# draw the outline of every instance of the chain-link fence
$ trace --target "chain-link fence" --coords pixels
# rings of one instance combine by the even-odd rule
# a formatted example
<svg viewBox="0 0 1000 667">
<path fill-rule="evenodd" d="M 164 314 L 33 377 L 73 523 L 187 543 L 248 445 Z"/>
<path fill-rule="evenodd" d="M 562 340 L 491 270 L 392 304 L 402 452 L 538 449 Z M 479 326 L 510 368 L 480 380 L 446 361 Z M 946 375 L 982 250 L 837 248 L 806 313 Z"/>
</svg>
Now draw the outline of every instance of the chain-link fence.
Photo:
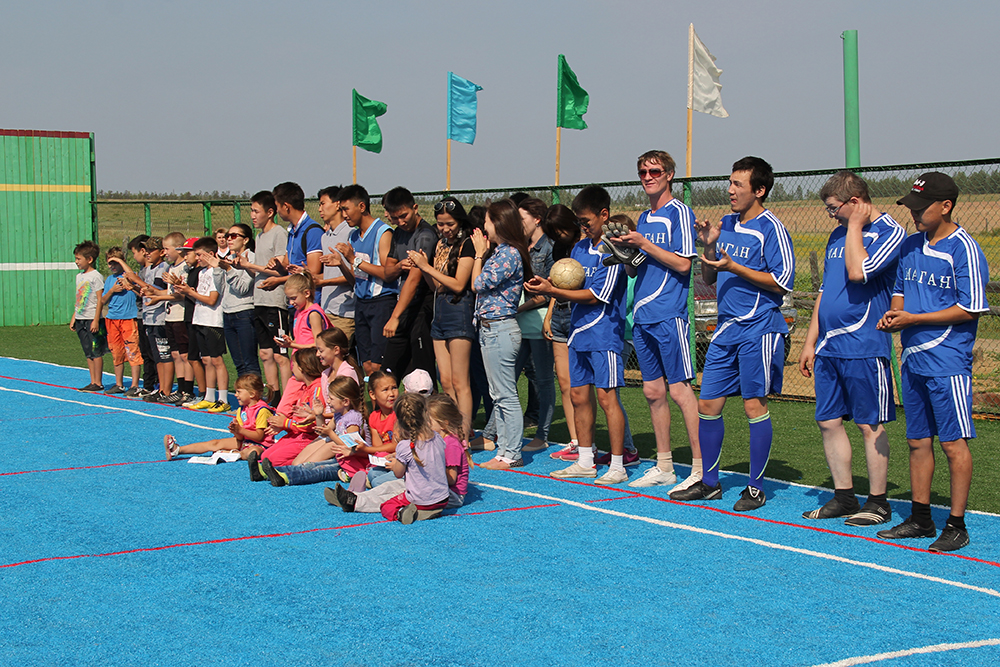
<svg viewBox="0 0 1000 667">
<path fill-rule="evenodd" d="M 967 229 L 980 244 L 991 267 L 988 297 L 993 296 L 991 312 L 980 319 L 973 364 L 974 412 L 1000 414 L 1000 296 L 1000 219 L 1000 159 L 858 168 L 857 172 L 867 180 L 874 205 L 894 218 L 911 234 L 914 229 L 909 211 L 894 202 L 908 192 L 915 177 L 926 171 L 941 171 L 953 176 L 961 191 L 953 219 Z M 813 381 L 798 374 L 797 363 L 822 277 L 824 251 L 828 235 L 837 223 L 828 216 L 817 194 L 824 183 L 837 169 L 778 173 L 766 205 L 785 225 L 791 234 L 797 259 L 795 289 L 786 299 L 785 315 L 790 324 L 783 392 L 786 396 L 813 398 Z M 202 235 L 238 222 L 249 223 L 249 201 L 100 201 L 96 202 L 100 246 L 105 248 L 142 233 L 161 235 L 177 230 L 189 236 Z M 523 191 L 548 203 L 569 203 L 583 185 L 415 192 L 421 215 L 433 222 L 433 204 L 448 194 L 458 197 L 468 209 Z M 690 204 L 698 217 L 716 220 L 729 212 L 728 175 L 675 180 L 674 195 Z M 637 181 L 602 183 L 612 197 L 612 214 L 625 213 L 635 220 L 649 202 Z M 699 290 L 695 308 L 699 366 L 713 326 L 713 289 Z M 627 378 L 632 385 L 640 382 L 634 354 L 627 362 Z M 306 209 L 313 218 L 318 220 L 317 201 L 307 200 Z M 899 338 L 895 335 L 896 351 L 899 355 Z"/>
</svg>

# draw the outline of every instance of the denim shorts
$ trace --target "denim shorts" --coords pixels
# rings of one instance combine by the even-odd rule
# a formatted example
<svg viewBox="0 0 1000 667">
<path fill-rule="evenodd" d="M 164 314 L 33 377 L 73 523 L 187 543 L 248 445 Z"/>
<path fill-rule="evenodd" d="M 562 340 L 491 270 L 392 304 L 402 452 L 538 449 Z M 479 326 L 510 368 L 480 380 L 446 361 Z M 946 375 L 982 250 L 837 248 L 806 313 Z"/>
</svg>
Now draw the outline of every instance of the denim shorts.
<svg viewBox="0 0 1000 667">
<path fill-rule="evenodd" d="M 446 340 L 458 338 L 469 339 L 475 341 L 477 337 L 473 324 L 473 312 L 475 301 L 475 293 L 468 291 L 459 299 L 458 303 L 453 303 L 454 294 L 450 292 L 444 292 L 436 295 L 434 303 L 434 314 L 430 331 L 431 339 L 436 340 Z"/>
<path fill-rule="evenodd" d="M 569 302 L 561 303 L 557 301 L 554 306 L 550 326 L 553 339 L 554 342 L 567 343 L 571 331 L 570 323 L 571 321 L 571 305 Z"/>
</svg>

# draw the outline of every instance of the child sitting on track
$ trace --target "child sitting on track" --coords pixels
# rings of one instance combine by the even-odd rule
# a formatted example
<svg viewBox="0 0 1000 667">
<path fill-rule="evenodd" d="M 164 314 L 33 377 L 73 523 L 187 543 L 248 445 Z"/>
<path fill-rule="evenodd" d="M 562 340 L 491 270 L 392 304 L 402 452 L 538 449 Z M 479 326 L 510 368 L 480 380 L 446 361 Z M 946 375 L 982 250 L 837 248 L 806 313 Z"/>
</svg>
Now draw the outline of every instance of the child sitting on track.
<svg viewBox="0 0 1000 667">
<path fill-rule="evenodd" d="M 167 461 L 181 454 L 198 454 L 223 450 L 239 451 L 242 459 L 247 459 L 252 451 L 258 454 L 273 443 L 273 436 L 267 433 L 269 418 L 273 415 L 268 405 L 261 399 L 263 391 L 263 383 L 258 375 L 248 374 L 239 377 L 235 384 L 235 394 L 240 406 L 235 417 L 228 427 L 233 437 L 217 439 L 179 446 L 174 436 L 168 434 L 163 437 Z"/>
</svg>

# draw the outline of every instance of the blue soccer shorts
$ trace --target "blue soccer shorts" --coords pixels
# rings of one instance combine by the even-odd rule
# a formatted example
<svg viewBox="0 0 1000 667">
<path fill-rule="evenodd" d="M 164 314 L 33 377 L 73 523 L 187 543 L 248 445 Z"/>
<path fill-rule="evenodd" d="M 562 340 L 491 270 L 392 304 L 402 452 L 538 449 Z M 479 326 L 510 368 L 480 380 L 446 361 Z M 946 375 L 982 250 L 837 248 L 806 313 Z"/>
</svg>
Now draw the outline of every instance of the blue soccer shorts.
<svg viewBox="0 0 1000 667">
<path fill-rule="evenodd" d="M 648 325 L 635 323 L 632 327 L 633 342 L 643 381 L 653 381 L 664 377 L 668 385 L 694 379 L 694 370 L 690 355 L 689 328 L 688 322 L 682 318 L 675 318 Z"/>
<path fill-rule="evenodd" d="M 976 434 L 972 419 L 972 398 L 971 375 L 967 374 L 939 377 L 922 376 L 909 372 L 905 363 L 901 371 L 903 407 L 906 413 L 906 438 L 911 439 L 929 438 L 937 435 L 940 442 L 949 442 L 961 439 L 975 438 Z"/>
<path fill-rule="evenodd" d="M 841 418 L 860 424 L 874 425 L 895 421 L 895 405 L 893 398 L 891 371 L 888 360 L 883 357 L 855 359 L 829 357 L 820 355 L 815 357 L 813 370 L 816 396 L 816 421 L 826 421 Z"/>
<path fill-rule="evenodd" d="M 726 396 L 741 395 L 744 399 L 765 397 L 773 393 L 780 393 L 783 379 L 784 349 L 784 339 L 782 333 L 769 333 L 736 344 L 724 345 L 712 341 L 707 352 L 699 398 L 709 400 Z"/>
<path fill-rule="evenodd" d="M 571 346 L 568 350 L 568 356 L 570 383 L 572 387 L 591 385 L 603 389 L 615 388 L 624 386 L 624 365 L 621 354 L 613 351 L 576 351 Z"/>
</svg>

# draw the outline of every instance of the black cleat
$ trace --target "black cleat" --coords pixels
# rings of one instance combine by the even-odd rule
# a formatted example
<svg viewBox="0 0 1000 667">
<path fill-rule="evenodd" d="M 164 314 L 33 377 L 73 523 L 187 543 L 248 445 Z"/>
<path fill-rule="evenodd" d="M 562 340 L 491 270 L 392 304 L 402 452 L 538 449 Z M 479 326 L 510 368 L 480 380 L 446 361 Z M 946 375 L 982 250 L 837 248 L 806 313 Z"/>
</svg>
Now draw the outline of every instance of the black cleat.
<svg viewBox="0 0 1000 667">
<path fill-rule="evenodd" d="M 880 531 L 876 534 L 879 538 L 891 540 L 914 538 L 932 538 L 936 536 L 936 527 L 932 524 L 928 527 L 921 527 L 911 516 L 902 523 L 892 528 Z"/>
<path fill-rule="evenodd" d="M 853 515 L 861 509 L 856 497 L 852 495 L 850 503 L 846 504 L 842 503 L 836 496 L 825 503 L 822 507 L 803 513 L 802 517 L 806 519 L 823 519 L 836 518 Z"/>
<path fill-rule="evenodd" d="M 930 545 L 929 550 L 935 552 L 948 552 L 957 550 L 967 546 L 970 542 L 967 530 L 958 528 L 950 525 L 946 525 L 937 540 Z"/>
<path fill-rule="evenodd" d="M 863 507 L 856 513 L 845 521 L 845 525 L 850 526 L 868 526 L 877 525 L 889 522 L 893 516 L 890 508 L 868 500 Z"/>
<path fill-rule="evenodd" d="M 688 501 L 691 500 L 711 500 L 720 499 L 722 495 L 721 483 L 717 483 L 714 487 L 710 487 L 700 480 L 688 488 L 670 493 L 669 497 L 674 500 Z"/>
<path fill-rule="evenodd" d="M 734 505 L 733 510 L 739 512 L 753 511 L 763 506 L 766 502 L 766 496 L 763 490 L 748 485 L 741 493 L 741 498 Z"/>
</svg>

